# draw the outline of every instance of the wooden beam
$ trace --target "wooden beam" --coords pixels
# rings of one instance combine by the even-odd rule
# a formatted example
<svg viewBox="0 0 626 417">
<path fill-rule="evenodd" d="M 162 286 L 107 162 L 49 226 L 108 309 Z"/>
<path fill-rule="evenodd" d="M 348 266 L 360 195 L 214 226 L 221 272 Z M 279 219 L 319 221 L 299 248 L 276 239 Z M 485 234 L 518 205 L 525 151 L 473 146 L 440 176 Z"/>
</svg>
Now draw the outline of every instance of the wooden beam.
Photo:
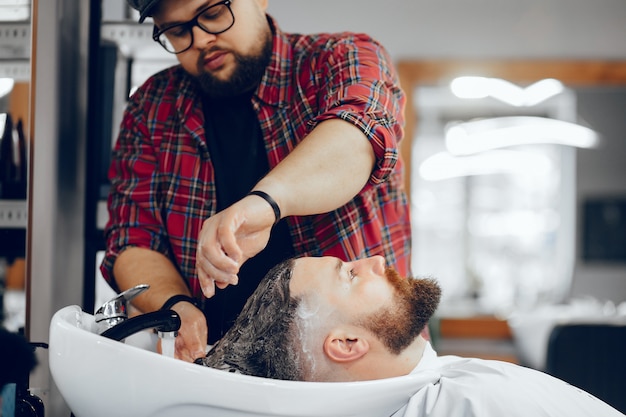
<svg viewBox="0 0 626 417">
<path fill-rule="evenodd" d="M 491 316 L 475 316 L 477 317 L 457 318 L 441 318 L 439 324 L 439 333 L 441 338 L 478 338 L 502 340 L 508 340 L 512 339 L 512 334 L 507 322 Z"/>
</svg>

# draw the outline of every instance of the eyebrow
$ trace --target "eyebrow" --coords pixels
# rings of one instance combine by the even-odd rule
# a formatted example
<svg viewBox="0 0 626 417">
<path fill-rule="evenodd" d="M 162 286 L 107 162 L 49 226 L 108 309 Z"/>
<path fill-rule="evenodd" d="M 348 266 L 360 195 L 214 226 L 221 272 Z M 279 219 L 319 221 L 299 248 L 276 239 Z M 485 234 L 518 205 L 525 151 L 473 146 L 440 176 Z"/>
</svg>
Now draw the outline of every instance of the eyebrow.
<svg viewBox="0 0 626 417">
<path fill-rule="evenodd" d="M 194 17 L 202 10 L 218 2 L 219 1 L 209 0 L 202 4 L 203 5 L 198 6 L 194 12 Z M 169 28 L 175 26 L 181 25 L 189 22 L 189 20 L 186 20 L 182 21 L 176 21 L 164 22 L 162 26 L 165 28 Z"/>
<path fill-rule="evenodd" d="M 211 6 L 219 2 L 220 1 L 210 0 L 209 0 L 202 5 L 196 8 L 195 14 L 199 13 L 201 10 L 209 6 Z"/>
<path fill-rule="evenodd" d="M 343 266 L 343 261 L 341 259 L 337 259 L 336 265 L 335 266 L 335 270 L 338 275 L 341 275 L 341 271 Z"/>
</svg>

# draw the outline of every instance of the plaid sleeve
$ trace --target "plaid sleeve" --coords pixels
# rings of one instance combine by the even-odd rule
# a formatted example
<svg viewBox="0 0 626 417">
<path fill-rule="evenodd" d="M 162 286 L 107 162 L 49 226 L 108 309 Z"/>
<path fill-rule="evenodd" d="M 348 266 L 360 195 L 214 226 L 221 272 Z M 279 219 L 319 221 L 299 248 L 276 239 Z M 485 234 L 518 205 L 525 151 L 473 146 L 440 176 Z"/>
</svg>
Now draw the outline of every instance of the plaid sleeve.
<svg viewBox="0 0 626 417">
<path fill-rule="evenodd" d="M 320 69 L 318 75 L 322 88 L 318 97 L 321 103 L 321 112 L 318 121 L 337 117 L 354 124 L 364 133 L 370 142 L 376 157 L 376 166 L 370 177 L 370 184 L 384 183 L 393 171 L 398 158 L 398 144 L 403 134 L 405 96 L 400 87 L 396 72 L 384 47 L 366 35 L 355 35 L 350 37 L 345 37 L 327 49 L 326 56 L 317 60 Z"/>
<path fill-rule="evenodd" d="M 152 136 L 145 117 L 150 113 L 151 104 L 144 88 L 133 95 L 124 116 L 108 173 L 111 186 L 108 202 L 109 219 L 105 228 L 106 252 L 101 268 L 104 277 L 113 288 L 117 288 L 113 275 L 113 265 L 117 257 L 125 249 L 132 246 L 147 248 L 163 253 L 168 256 L 167 238 L 157 204 L 158 183 L 157 167 L 158 163 Z"/>
</svg>

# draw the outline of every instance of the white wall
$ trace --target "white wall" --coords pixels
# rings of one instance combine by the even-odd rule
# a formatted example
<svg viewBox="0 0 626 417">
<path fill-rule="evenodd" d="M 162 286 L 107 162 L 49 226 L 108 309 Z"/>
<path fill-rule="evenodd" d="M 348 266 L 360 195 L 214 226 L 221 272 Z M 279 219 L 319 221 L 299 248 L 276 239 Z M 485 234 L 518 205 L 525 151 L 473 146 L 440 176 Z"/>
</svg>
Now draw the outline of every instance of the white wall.
<svg viewBox="0 0 626 417">
<path fill-rule="evenodd" d="M 626 1 L 621 0 L 361 0 L 269 0 L 269 13 L 277 19 L 283 30 L 305 33 L 348 30 L 368 33 L 382 42 L 395 59 L 406 57 L 447 58 L 462 57 L 615 58 L 626 58 Z"/>
<path fill-rule="evenodd" d="M 269 0 L 269 13 L 276 19 L 283 30 L 302 33 L 348 31 L 366 32 L 383 43 L 396 61 L 402 59 L 468 58 L 607 59 L 626 59 L 626 0 L 343 0 Z M 579 153 L 578 176 L 578 201 L 597 193 L 626 195 L 625 177 L 626 145 L 622 135 L 606 139 L 614 141 L 602 150 Z M 626 264 L 586 264 L 579 260 L 574 271 L 573 296 L 587 294 L 616 301 L 626 300 Z"/>
</svg>

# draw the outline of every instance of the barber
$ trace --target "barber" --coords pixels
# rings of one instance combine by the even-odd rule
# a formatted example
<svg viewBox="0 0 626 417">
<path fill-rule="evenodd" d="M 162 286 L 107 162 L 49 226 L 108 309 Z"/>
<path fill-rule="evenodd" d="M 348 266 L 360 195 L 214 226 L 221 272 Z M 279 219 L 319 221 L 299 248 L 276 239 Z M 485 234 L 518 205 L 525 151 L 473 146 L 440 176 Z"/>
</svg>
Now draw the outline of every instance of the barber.
<svg viewBox="0 0 626 417">
<path fill-rule="evenodd" d="M 154 22 L 154 40 L 176 56 L 180 64 L 154 75 L 133 94 L 126 108 L 110 166 L 109 220 L 105 229 L 107 249 L 101 270 L 111 286 L 119 292 L 143 282 L 151 288 L 132 302 L 142 313 L 170 307 L 180 315 L 182 324 L 176 343 L 176 357 L 189 361 L 204 355 L 207 343 L 214 344 L 232 325 L 235 318 L 266 272 L 275 264 L 294 255 L 335 256 L 346 261 L 379 254 L 403 274 L 409 274 L 411 233 L 407 201 L 402 185 L 402 168 L 398 156 L 398 144 L 402 137 L 404 97 L 386 50 L 369 36 L 346 33 L 305 35 L 283 33 L 267 12 L 267 0 L 127 0 L 140 14 L 140 22 L 150 15 Z"/>
</svg>

